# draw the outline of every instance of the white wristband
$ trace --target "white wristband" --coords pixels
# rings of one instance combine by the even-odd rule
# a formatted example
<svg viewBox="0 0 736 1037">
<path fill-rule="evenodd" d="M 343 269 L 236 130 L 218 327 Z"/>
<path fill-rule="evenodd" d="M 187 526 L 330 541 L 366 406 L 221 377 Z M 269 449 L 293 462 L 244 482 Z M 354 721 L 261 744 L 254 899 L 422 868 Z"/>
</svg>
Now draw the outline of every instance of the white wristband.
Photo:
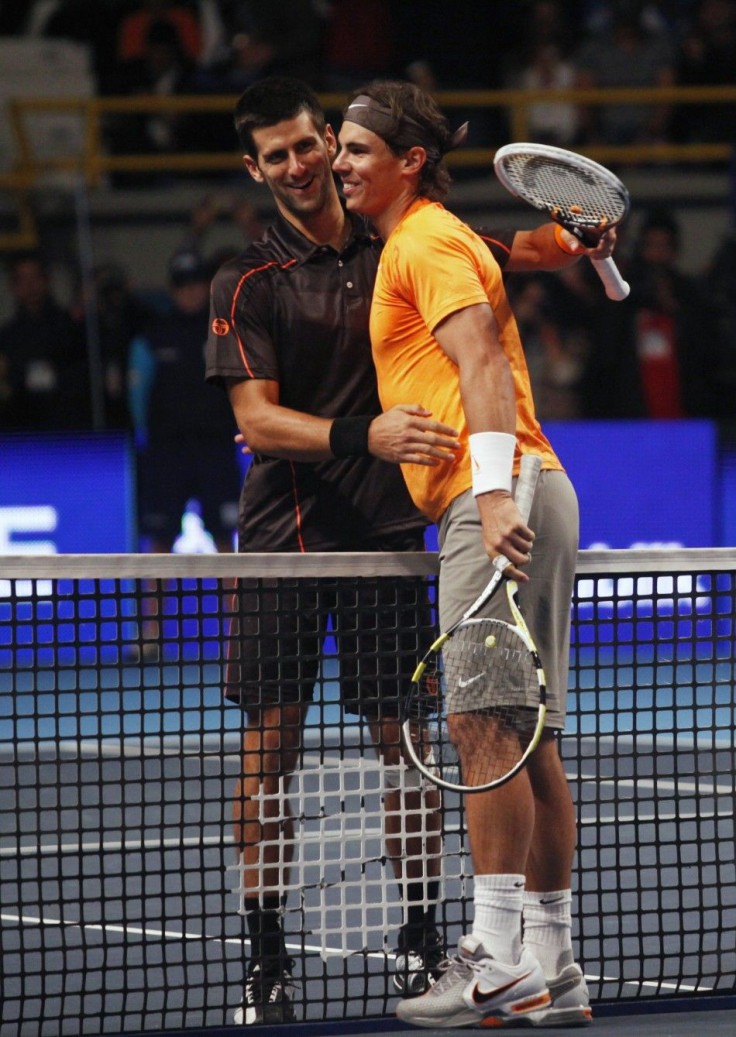
<svg viewBox="0 0 736 1037">
<path fill-rule="evenodd" d="M 488 431 L 471 434 L 469 438 L 473 495 L 477 495 L 499 489 L 511 492 L 513 463 L 516 441 L 515 436 L 505 433 Z"/>
</svg>

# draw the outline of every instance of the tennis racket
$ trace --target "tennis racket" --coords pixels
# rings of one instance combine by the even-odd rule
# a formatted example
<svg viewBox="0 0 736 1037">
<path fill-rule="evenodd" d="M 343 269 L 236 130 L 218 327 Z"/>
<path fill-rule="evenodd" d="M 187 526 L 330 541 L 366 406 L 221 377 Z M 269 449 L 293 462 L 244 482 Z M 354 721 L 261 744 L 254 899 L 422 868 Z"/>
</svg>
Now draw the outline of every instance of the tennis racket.
<svg viewBox="0 0 736 1037">
<path fill-rule="evenodd" d="M 544 213 L 575 236 L 587 247 L 595 247 L 599 234 L 592 234 L 619 225 L 628 214 L 630 201 L 627 189 L 615 175 L 603 166 L 581 155 L 556 147 L 533 143 L 513 143 L 500 148 L 494 157 L 494 169 L 499 180 L 510 193 Z M 591 260 L 611 300 L 620 301 L 629 296 L 629 286 L 623 279 L 613 259 Z"/>
<path fill-rule="evenodd" d="M 457 623 L 435 640 L 415 670 L 402 714 L 402 734 L 407 754 L 420 772 L 441 788 L 466 793 L 486 791 L 504 784 L 522 769 L 541 739 L 546 713 L 546 682 L 541 662 L 518 606 L 516 582 L 507 579 L 506 588 L 512 622 L 477 615 L 500 585 L 509 560 L 501 557 L 494 560 L 495 575 Z M 524 454 L 515 497 L 521 516 L 527 523 L 542 459 Z"/>
</svg>

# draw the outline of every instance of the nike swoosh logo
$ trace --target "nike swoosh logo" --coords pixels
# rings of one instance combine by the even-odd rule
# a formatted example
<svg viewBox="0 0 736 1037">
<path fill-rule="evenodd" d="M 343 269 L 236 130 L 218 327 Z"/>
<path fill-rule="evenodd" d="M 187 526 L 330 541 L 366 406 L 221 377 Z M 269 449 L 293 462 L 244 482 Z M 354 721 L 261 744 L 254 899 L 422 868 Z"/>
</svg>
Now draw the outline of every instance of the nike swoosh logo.
<svg viewBox="0 0 736 1037">
<path fill-rule="evenodd" d="M 539 903 L 542 905 L 546 905 L 558 903 L 563 901 L 564 897 L 555 897 L 548 899 L 540 899 Z"/>
<path fill-rule="evenodd" d="M 486 671 L 484 671 L 466 680 L 461 679 L 463 678 L 458 678 L 458 686 L 461 688 L 465 688 L 482 678 L 485 675 Z"/>
<path fill-rule="evenodd" d="M 480 1005 L 485 1004 L 510 990 L 520 982 L 528 977 L 530 972 L 513 980 L 507 984 L 496 988 L 492 991 L 486 992 L 481 991 L 476 983 L 471 996 L 474 1003 Z"/>
</svg>

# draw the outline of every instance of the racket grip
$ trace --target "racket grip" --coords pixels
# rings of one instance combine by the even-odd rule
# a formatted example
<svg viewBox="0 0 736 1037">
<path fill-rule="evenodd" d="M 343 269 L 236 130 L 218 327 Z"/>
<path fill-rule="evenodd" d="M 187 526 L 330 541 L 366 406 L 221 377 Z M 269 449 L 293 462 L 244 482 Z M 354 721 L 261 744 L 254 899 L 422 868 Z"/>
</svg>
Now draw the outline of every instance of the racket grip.
<svg viewBox="0 0 736 1037">
<path fill-rule="evenodd" d="M 515 503 L 524 522 L 528 523 L 537 482 L 541 466 L 541 457 L 534 454 L 523 454 L 521 458 L 521 465 L 515 493 Z"/>
<path fill-rule="evenodd" d="M 604 286 L 607 297 L 614 301 L 622 301 L 629 295 L 630 286 L 622 277 L 613 259 L 609 257 L 600 260 L 590 259 Z"/>
<path fill-rule="evenodd" d="M 524 522 L 528 523 L 538 478 L 541 468 L 541 457 L 534 454 L 522 454 L 520 465 L 520 471 L 517 481 L 514 499 L 518 510 Z M 492 562 L 498 574 L 502 574 L 510 564 L 510 560 L 503 555 L 498 555 Z M 475 609 L 475 603 L 464 617 L 468 617 Z"/>
</svg>

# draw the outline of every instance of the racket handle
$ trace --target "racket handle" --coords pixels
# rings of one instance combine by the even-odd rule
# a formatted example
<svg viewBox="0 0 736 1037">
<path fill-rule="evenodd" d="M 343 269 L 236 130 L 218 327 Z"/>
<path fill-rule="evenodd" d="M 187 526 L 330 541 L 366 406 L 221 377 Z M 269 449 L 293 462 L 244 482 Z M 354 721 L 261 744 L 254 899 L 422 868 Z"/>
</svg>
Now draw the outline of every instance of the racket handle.
<svg viewBox="0 0 736 1037">
<path fill-rule="evenodd" d="M 622 277 L 613 259 L 609 257 L 598 260 L 590 259 L 604 286 L 607 297 L 614 301 L 622 301 L 629 295 L 630 286 Z"/>
<path fill-rule="evenodd" d="M 522 454 L 519 473 L 514 498 L 517 508 L 524 522 L 528 523 L 538 478 L 541 468 L 541 457 L 534 454 Z M 494 558 L 493 563 L 498 578 L 511 563 L 505 555 L 499 555 Z M 476 601 L 462 618 L 467 619 L 480 605 Z M 486 600 L 485 593 L 481 597 Z"/>
<path fill-rule="evenodd" d="M 521 465 L 515 493 L 515 503 L 524 522 L 528 523 L 537 482 L 541 466 L 541 457 L 534 454 L 522 454 Z"/>
</svg>

